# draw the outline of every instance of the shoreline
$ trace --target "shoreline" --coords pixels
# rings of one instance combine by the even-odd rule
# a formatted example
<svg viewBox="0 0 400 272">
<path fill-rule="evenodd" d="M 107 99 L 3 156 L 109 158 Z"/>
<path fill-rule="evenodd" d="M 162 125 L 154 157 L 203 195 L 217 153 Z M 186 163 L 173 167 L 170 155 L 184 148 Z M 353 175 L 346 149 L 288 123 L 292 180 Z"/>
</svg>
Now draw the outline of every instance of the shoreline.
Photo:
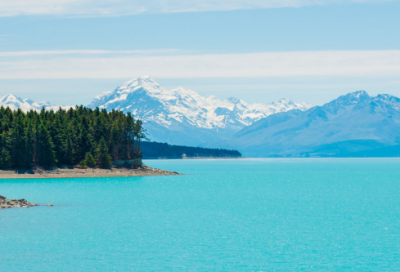
<svg viewBox="0 0 400 272">
<path fill-rule="evenodd" d="M 180 158 L 164 157 L 160 157 L 156 158 L 143 158 L 143 160 L 194 160 L 199 159 L 203 160 L 211 159 L 209 160 L 220 159 L 244 159 L 247 157 L 184 157 Z"/>
<path fill-rule="evenodd" d="M 79 168 L 58 168 L 53 170 L 49 170 L 37 169 L 27 171 L 15 170 L 0 170 L 0 179 L 34 179 L 57 178 L 84 178 L 107 177 L 129 177 L 152 176 L 160 176 L 183 175 L 179 173 L 171 171 L 148 167 L 149 166 L 143 166 L 137 169 L 119 168 L 104 169 L 94 168 L 81 169 Z"/>
</svg>

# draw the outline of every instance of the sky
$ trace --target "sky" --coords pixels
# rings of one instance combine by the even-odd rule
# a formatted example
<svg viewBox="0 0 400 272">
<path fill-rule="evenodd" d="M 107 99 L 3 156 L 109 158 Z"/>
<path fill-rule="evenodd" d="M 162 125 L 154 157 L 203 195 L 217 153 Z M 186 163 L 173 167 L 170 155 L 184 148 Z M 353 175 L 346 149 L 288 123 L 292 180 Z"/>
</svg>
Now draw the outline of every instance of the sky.
<svg viewBox="0 0 400 272">
<path fill-rule="evenodd" d="M 202 95 L 214 95 L 221 98 L 233 97 L 240 98 L 250 103 L 267 103 L 284 98 L 320 105 L 349 92 L 364 90 L 373 96 L 383 92 L 400 97 L 400 0 L 197 0 L 193 1 L 175 0 L 96 0 L 40 0 L 0 0 L 0 95 L 13 94 L 38 101 L 47 100 L 54 104 L 89 104 L 93 97 L 103 92 L 113 90 L 127 80 L 148 74 L 168 90 L 180 86 L 196 91 Z"/>
</svg>

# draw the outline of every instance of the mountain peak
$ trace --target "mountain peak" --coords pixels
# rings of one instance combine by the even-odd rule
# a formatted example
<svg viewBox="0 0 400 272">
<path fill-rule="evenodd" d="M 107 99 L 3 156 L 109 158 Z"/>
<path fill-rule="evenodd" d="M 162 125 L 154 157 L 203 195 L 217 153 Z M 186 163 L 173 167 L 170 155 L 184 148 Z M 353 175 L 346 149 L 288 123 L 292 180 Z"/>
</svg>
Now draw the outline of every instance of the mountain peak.
<svg viewBox="0 0 400 272">
<path fill-rule="evenodd" d="M 279 100 L 278 103 L 287 104 L 294 104 L 294 103 L 291 99 L 285 98 L 283 98 Z"/>
<path fill-rule="evenodd" d="M 352 92 L 347 95 L 352 96 L 357 98 L 364 97 L 369 97 L 368 93 L 366 91 L 362 90 L 357 90 L 359 91 Z"/>
<path fill-rule="evenodd" d="M 110 110 L 114 109 L 125 112 L 130 112 L 147 124 L 149 134 L 152 140 L 161 141 L 166 141 L 166 134 L 171 135 L 177 132 L 178 137 L 168 140 L 177 143 L 189 143 L 197 145 L 205 142 L 210 137 L 215 140 L 225 136 L 267 116 L 275 113 L 295 109 L 305 110 L 310 107 L 297 103 L 273 105 L 269 104 L 249 104 L 242 100 L 231 97 L 223 100 L 213 96 L 205 97 L 192 90 L 179 87 L 170 90 L 162 87 L 147 75 L 130 80 L 111 92 L 106 93 L 94 99 L 89 107 L 94 108 L 98 107 Z M 187 140 L 183 140 L 181 135 L 186 135 Z M 194 132 L 191 136 L 189 131 Z"/>
<path fill-rule="evenodd" d="M 8 103 L 23 102 L 22 99 L 12 94 L 8 94 L 0 98 L 0 103 Z"/>
<path fill-rule="evenodd" d="M 122 89 L 126 88 L 130 88 L 130 89 L 138 87 L 142 87 L 147 89 L 160 88 L 160 85 L 149 76 L 147 75 L 132 79 L 126 82 L 120 87 L 118 88 Z"/>
<path fill-rule="evenodd" d="M 228 97 L 226 100 L 231 102 L 235 104 L 240 103 L 240 99 L 234 98 L 236 97 Z"/>
<path fill-rule="evenodd" d="M 360 90 L 361 91 L 357 91 L 346 94 L 339 97 L 326 105 L 339 105 L 346 106 L 359 103 L 359 102 L 364 100 L 370 98 L 370 97 L 366 91 Z"/>
</svg>

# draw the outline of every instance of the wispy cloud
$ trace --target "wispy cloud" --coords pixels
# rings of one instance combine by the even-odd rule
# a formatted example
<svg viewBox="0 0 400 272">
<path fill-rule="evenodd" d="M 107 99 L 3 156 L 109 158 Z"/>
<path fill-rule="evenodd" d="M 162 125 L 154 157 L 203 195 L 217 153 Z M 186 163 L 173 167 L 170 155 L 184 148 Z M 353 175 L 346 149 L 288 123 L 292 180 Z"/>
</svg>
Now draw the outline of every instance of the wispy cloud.
<svg viewBox="0 0 400 272">
<path fill-rule="evenodd" d="M 68 78 L 129 78 L 146 74 L 161 78 L 185 78 L 260 77 L 311 76 L 352 76 L 379 77 L 398 76 L 400 72 L 400 50 L 388 50 L 386 51 L 317 51 L 295 52 L 275 52 L 244 54 L 214 54 L 192 55 L 165 55 L 151 56 L 134 55 L 112 56 L 90 56 L 72 57 L 54 56 L 50 58 L 17 58 L 0 61 L 0 79 L 7 79 Z"/>
<path fill-rule="evenodd" d="M 0 16 L 35 15 L 55 15 L 78 16 L 113 16 L 146 13 L 193 12 L 249 9 L 261 9 L 285 7 L 298 7 L 312 5 L 323 5 L 336 3 L 357 2 L 379 2 L 398 1 L 396 0 L 148 0 L 146 1 L 140 0 L 45 0 L 0 0 Z"/>
<path fill-rule="evenodd" d="M 58 55 L 117 55 L 126 54 L 133 55 L 137 54 L 144 55 L 170 54 L 177 53 L 182 53 L 182 50 L 168 49 L 158 49 L 156 50 L 58 50 L 36 51 L 18 51 L 0 52 L 0 57 L 14 57 L 35 56 Z"/>
</svg>

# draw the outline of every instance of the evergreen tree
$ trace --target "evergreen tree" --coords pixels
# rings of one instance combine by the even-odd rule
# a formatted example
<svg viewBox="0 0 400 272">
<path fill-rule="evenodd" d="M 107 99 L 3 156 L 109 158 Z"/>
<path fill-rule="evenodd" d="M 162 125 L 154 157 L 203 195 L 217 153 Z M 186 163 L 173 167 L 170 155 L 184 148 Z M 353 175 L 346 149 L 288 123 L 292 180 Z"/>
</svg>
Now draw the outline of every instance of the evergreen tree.
<svg viewBox="0 0 400 272">
<path fill-rule="evenodd" d="M 86 127 L 83 125 L 82 124 L 81 132 L 79 136 L 79 151 L 77 155 L 78 155 L 78 161 L 82 159 L 84 159 L 85 154 L 92 151 L 93 145 L 92 147 L 92 142 L 88 131 Z"/>
<path fill-rule="evenodd" d="M 30 168 L 32 163 L 33 155 L 33 142 L 34 134 L 32 122 L 29 119 L 28 123 L 28 127 L 27 125 L 25 140 L 26 139 L 25 147 L 26 147 L 25 157 L 25 161 L 24 163 L 26 168 Z"/>
<path fill-rule="evenodd" d="M 50 134 L 44 125 L 43 124 L 40 126 L 39 139 L 39 149 L 40 151 L 38 160 L 38 164 L 46 168 L 50 168 L 54 166 L 55 166 L 56 162 L 55 156 L 54 147 Z"/>
<path fill-rule="evenodd" d="M 86 169 L 87 168 L 86 165 L 86 161 L 85 160 L 81 160 L 79 164 L 80 168 L 82 169 Z"/>
<path fill-rule="evenodd" d="M 34 159 L 34 161 L 37 165 L 38 163 L 38 162 L 40 154 L 39 144 L 40 140 L 40 123 L 41 125 L 40 116 L 38 115 L 36 115 L 35 120 L 35 132 L 34 149 L 34 155 L 33 153 Z"/>
<path fill-rule="evenodd" d="M 66 143 L 65 152 L 64 163 L 68 165 L 73 165 L 75 161 L 74 159 L 75 155 L 75 152 L 72 140 L 72 137 L 71 132 L 69 133 L 67 133 L 66 138 L 67 136 Z"/>
<path fill-rule="evenodd" d="M 15 168 L 30 167 L 33 161 L 36 165 L 51 167 L 58 163 L 58 165 L 73 165 L 85 159 L 88 152 L 92 155 L 102 167 L 110 167 L 112 160 L 124 160 L 140 157 L 139 144 L 141 139 L 146 137 L 140 120 L 135 120 L 131 114 L 125 114 L 120 111 L 113 110 L 109 112 L 97 109 L 93 110 L 80 106 L 66 111 L 60 108 L 55 112 L 51 110 L 47 111 L 43 109 L 39 112 L 33 110 L 26 113 L 20 110 L 13 111 L 9 108 L 0 107 L 0 134 L 2 142 L 0 148 L 1 161 L 0 168 Z M 90 165 L 93 160 L 89 157 Z"/>
<path fill-rule="evenodd" d="M 92 168 L 96 166 L 96 161 L 92 154 L 88 152 L 87 154 L 86 152 L 85 161 L 87 166 Z"/>
<path fill-rule="evenodd" d="M 110 167 L 112 163 L 112 159 L 110 154 L 108 152 L 108 148 L 104 139 L 105 138 L 101 138 L 98 147 L 96 151 L 97 155 L 97 162 L 101 168 L 108 168 Z"/>
<path fill-rule="evenodd" d="M 11 157 L 8 148 L 8 136 L 6 132 L 2 132 L 0 140 L 1 140 L 0 146 L 1 150 L 0 165 L 0 169 L 7 169 L 11 167 Z"/>
<path fill-rule="evenodd" d="M 64 162 L 64 139 L 65 135 L 61 121 L 60 114 L 58 114 L 54 122 L 49 126 L 49 130 L 54 146 L 54 148 L 55 156 L 57 160 L 59 165 L 63 164 Z"/>
<path fill-rule="evenodd" d="M 27 162 L 26 153 L 27 149 L 26 148 L 26 143 L 23 119 L 22 115 L 20 114 L 15 120 L 14 125 L 11 131 L 11 151 L 12 149 L 11 158 L 11 163 L 13 168 L 22 168 L 26 167 L 26 160 Z"/>
</svg>

